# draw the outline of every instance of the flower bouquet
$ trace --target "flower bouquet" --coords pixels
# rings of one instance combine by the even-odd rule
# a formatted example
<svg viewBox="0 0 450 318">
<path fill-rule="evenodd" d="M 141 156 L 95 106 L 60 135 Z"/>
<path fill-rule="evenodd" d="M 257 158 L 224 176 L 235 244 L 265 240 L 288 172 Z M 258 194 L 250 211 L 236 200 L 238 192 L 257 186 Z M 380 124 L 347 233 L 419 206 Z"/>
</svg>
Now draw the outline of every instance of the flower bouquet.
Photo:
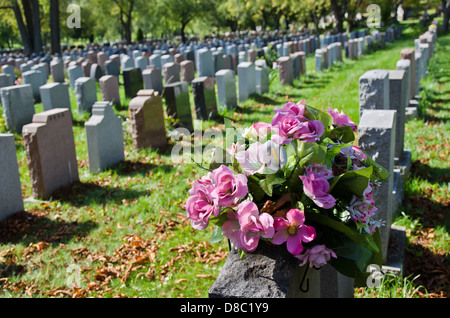
<svg viewBox="0 0 450 318">
<path fill-rule="evenodd" d="M 260 122 L 238 132 L 222 151 L 226 158 L 226 163 L 213 159 L 204 176 L 194 182 L 185 205 L 186 212 L 193 228 L 203 230 L 214 223 L 211 242 L 217 242 L 227 237 L 231 248 L 239 250 L 242 255 L 254 251 L 261 242 L 277 245 L 284 245 L 292 255 L 300 260 L 300 266 L 320 267 L 328 263 L 341 273 L 362 284 L 367 276 L 366 269 L 369 264 L 381 264 L 381 245 L 378 227 L 383 226 L 383 221 L 376 219 L 377 213 L 373 198 L 373 187 L 389 177 L 389 173 L 353 144 L 357 127 L 342 111 L 330 108 L 325 112 L 309 106 L 303 100 L 298 103 L 287 103 L 281 108 L 276 106 L 271 123 Z M 226 120 L 226 128 L 231 128 L 231 122 Z"/>
</svg>

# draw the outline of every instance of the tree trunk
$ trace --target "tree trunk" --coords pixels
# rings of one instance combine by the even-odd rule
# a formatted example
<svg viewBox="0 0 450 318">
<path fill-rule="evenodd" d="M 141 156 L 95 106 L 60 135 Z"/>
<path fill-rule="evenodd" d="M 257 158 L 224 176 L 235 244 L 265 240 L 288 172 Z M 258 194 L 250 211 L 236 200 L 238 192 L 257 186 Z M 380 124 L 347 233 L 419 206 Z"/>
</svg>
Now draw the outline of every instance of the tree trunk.
<svg viewBox="0 0 450 318">
<path fill-rule="evenodd" d="M 51 53 L 54 54 L 56 53 L 61 54 L 60 35 L 60 25 L 59 21 L 60 19 L 59 0 L 50 0 L 50 19 L 51 41 Z"/>
<path fill-rule="evenodd" d="M 21 35 L 22 41 L 22 42 L 24 46 L 25 55 L 30 55 L 32 51 L 32 45 L 30 41 L 30 37 L 28 33 L 28 31 L 23 19 L 21 11 L 19 5 L 16 0 L 14 1 L 12 6 L 18 26 L 19 31 Z"/>
<path fill-rule="evenodd" d="M 337 32 L 341 33 L 345 30 L 343 30 L 344 14 L 343 6 L 338 3 L 338 0 L 330 0 L 330 2 L 332 9 L 334 15 L 336 19 L 336 26 Z"/>
<path fill-rule="evenodd" d="M 182 43 L 186 43 L 185 26 L 186 28 L 187 23 L 183 22 L 181 22 L 180 34 L 181 36 Z"/>
<path fill-rule="evenodd" d="M 449 4 L 446 0 L 442 0 L 442 5 L 444 14 L 443 25 L 443 30 L 444 32 L 448 32 L 449 31 L 449 27 L 450 9 L 450 2 Z"/>
<path fill-rule="evenodd" d="M 37 0 L 32 0 L 32 6 L 33 26 L 33 30 L 34 48 L 34 52 L 39 55 L 40 54 L 42 50 L 42 46 L 41 29 L 40 16 L 39 1 Z"/>
<path fill-rule="evenodd" d="M 31 6 L 31 0 L 22 0 L 22 5 L 24 13 L 25 20 L 26 22 L 26 26 L 31 46 L 31 52 L 34 52 L 34 42 L 33 21 L 33 16 Z"/>
</svg>

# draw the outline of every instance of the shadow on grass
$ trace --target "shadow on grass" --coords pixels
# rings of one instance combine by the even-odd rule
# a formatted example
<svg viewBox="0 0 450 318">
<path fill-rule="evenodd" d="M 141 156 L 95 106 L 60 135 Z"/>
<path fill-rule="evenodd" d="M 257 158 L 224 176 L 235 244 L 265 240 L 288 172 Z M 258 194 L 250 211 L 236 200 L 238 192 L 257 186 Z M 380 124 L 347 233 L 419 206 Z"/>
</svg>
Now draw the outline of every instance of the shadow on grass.
<svg viewBox="0 0 450 318">
<path fill-rule="evenodd" d="M 424 164 L 419 161 L 414 161 L 411 166 L 411 170 L 410 172 L 412 177 L 417 177 L 430 182 L 434 183 L 438 183 L 441 185 L 447 185 L 450 180 L 450 168 L 443 168 L 431 167 L 428 165 Z"/>
<path fill-rule="evenodd" d="M 107 186 L 94 183 L 95 182 L 76 182 L 70 186 L 62 188 L 57 191 L 53 194 L 52 199 L 70 204 L 77 207 L 90 206 L 94 204 L 98 205 L 105 204 L 121 204 L 122 200 L 133 200 L 141 197 L 150 195 L 149 191 L 141 191 L 121 188 L 116 186 L 113 184 Z"/>
<path fill-rule="evenodd" d="M 47 243 L 66 243 L 74 237 L 85 237 L 98 225 L 92 221 L 80 222 L 76 221 L 70 222 L 59 220 L 50 219 L 45 211 L 39 210 L 31 210 L 16 213 L 7 218 L 0 223 L 0 244 L 15 243 L 21 242 L 26 245 L 42 242 Z"/>
<path fill-rule="evenodd" d="M 144 176 L 148 174 L 151 170 L 161 170 L 166 173 L 167 173 L 173 170 L 173 166 L 167 165 L 157 165 L 149 163 L 142 162 L 136 161 L 131 161 L 125 160 L 108 168 L 107 171 L 114 171 L 118 174 L 123 176 L 140 175 Z M 160 151 L 165 154 L 170 153 L 171 147 L 167 147 L 163 149 Z"/>
</svg>

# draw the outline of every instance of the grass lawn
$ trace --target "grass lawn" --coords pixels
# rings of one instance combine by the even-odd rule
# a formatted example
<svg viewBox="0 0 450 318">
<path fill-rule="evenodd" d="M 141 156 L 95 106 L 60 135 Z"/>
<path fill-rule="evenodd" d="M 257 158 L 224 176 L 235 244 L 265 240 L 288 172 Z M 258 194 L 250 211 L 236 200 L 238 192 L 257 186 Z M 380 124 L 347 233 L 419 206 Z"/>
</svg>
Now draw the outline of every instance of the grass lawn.
<svg viewBox="0 0 450 318">
<path fill-rule="evenodd" d="M 80 181 L 71 188 L 59 191 L 50 201 L 38 201 L 31 199 L 30 180 L 21 136 L 16 134 L 16 145 L 26 212 L 20 213 L 0 223 L 0 297 L 146 297 L 159 298 L 182 297 L 207 297 L 209 289 L 220 271 L 228 252 L 228 245 L 225 241 L 213 244 L 208 243 L 211 231 L 194 231 L 185 216 L 183 206 L 193 181 L 202 175 L 203 171 L 195 165 L 186 163 L 174 164 L 171 158 L 170 148 L 159 150 L 148 149 L 137 151 L 133 148 L 129 126 L 127 108 L 128 103 L 121 85 L 122 108 L 116 110 L 124 119 L 125 161 L 103 172 L 94 174 L 89 172 L 84 127 L 87 116 L 76 113 L 74 94 L 71 90 L 74 119 L 74 131 L 79 169 Z M 414 161 L 412 177 L 406 185 L 407 197 L 403 209 L 404 215 L 395 221 L 409 228 L 407 263 L 415 264 L 420 255 L 432 253 L 438 261 L 448 262 L 448 228 L 435 217 L 430 217 L 430 223 L 426 223 L 430 211 L 448 210 L 448 142 L 449 138 L 448 109 L 450 95 L 448 53 L 450 35 L 438 39 L 435 55 L 430 63 L 430 76 L 424 80 L 423 100 L 424 117 L 407 123 L 406 149 L 411 149 Z M 324 109 L 330 107 L 342 109 L 358 124 L 359 76 L 371 69 L 394 69 L 402 48 L 415 46 L 413 40 L 422 32 L 417 23 L 406 21 L 402 38 L 356 60 L 345 59 L 328 70 L 317 72 L 312 71 L 314 55 L 307 56 L 308 74 L 290 86 L 279 85 L 277 72 L 273 70 L 270 92 L 261 96 L 254 96 L 236 109 L 222 114 L 232 120 L 236 126 L 247 126 L 253 122 L 270 121 L 275 106 L 282 106 L 285 102 L 305 99 L 309 105 Z M 204 131 L 212 126 L 222 130 L 224 124 L 208 121 L 200 124 Z M 358 291 L 357 297 L 374 297 L 373 291 Z M 419 274 L 418 269 L 406 266 L 406 273 Z M 0 132 L 5 132 L 4 124 L 0 115 Z M 427 295 L 424 288 L 414 295 Z M 36 104 L 36 112 L 42 111 L 42 105 Z M 423 232 L 427 234 L 427 243 L 423 244 Z M 418 205 L 415 200 L 429 205 Z"/>
</svg>

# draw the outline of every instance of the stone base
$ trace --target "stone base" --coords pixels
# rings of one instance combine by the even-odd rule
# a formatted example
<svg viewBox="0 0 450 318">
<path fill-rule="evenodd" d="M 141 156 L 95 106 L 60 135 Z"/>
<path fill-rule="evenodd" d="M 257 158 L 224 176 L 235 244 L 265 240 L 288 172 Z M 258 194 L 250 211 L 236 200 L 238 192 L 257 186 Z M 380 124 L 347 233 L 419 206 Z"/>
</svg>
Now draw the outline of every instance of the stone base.
<svg viewBox="0 0 450 318">
<path fill-rule="evenodd" d="M 388 252 L 385 264 L 382 267 L 382 271 L 385 273 L 392 273 L 398 275 L 402 275 L 403 273 L 404 253 L 406 241 L 406 232 L 404 227 L 392 225 L 391 228 L 390 242 L 389 243 Z"/>
<path fill-rule="evenodd" d="M 420 105 L 418 100 L 414 99 L 410 100 L 409 104 L 406 108 L 405 106 L 405 121 L 406 121 L 413 118 L 417 118 L 419 111 L 419 109 Z"/>
<path fill-rule="evenodd" d="M 209 298 L 336 298 L 353 297 L 354 288 L 352 279 L 339 274 L 335 269 L 327 265 L 318 270 L 309 267 L 307 274 L 303 280 L 305 266 L 299 267 L 300 261 L 291 255 L 287 250 L 285 245 L 277 246 L 261 242 L 255 252 L 246 254 L 241 260 L 236 250 L 231 251 L 217 279 L 209 291 Z"/>
</svg>

